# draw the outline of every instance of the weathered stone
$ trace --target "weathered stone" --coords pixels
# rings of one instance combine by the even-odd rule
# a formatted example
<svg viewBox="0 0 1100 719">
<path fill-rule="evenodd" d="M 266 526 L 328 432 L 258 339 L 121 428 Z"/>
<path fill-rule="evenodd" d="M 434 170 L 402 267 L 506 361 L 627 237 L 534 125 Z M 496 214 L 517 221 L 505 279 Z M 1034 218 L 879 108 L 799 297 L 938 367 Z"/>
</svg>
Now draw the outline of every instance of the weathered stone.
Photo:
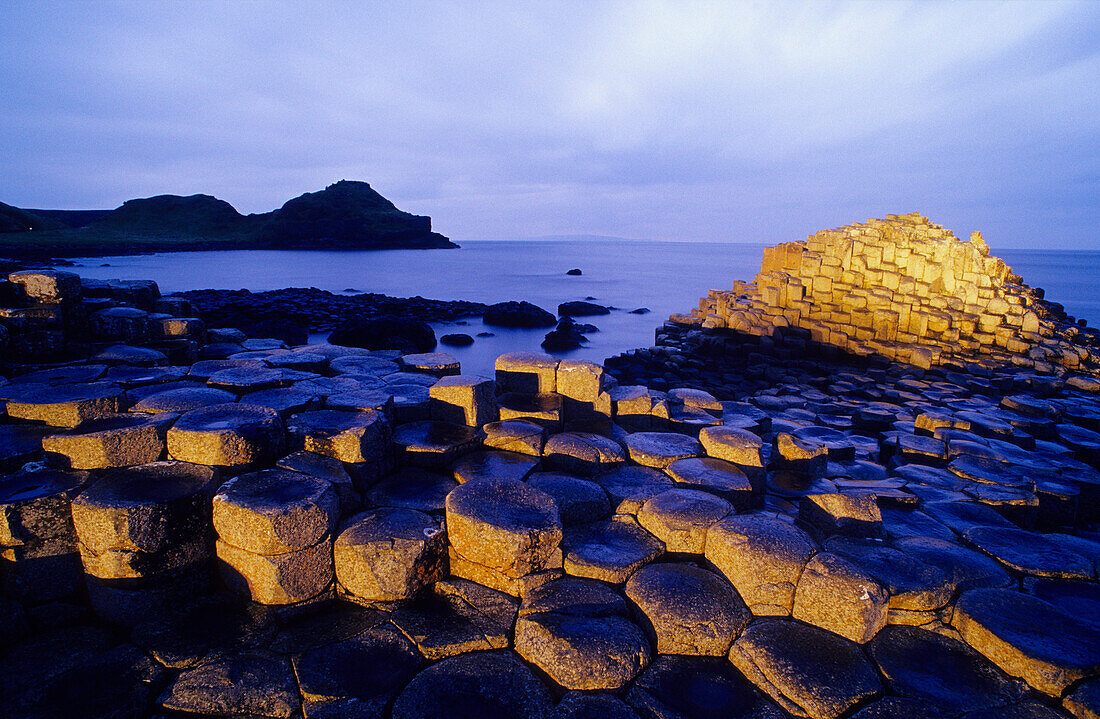
<svg viewBox="0 0 1100 719">
<path fill-rule="evenodd" d="M 549 355 L 529 352 L 519 352 L 500 355 L 495 362 L 496 381 L 502 392 L 512 392 L 524 394 L 553 393 L 557 391 L 556 374 L 559 360 Z M 552 316 L 550 324 L 541 326 L 550 326 L 554 324 Z"/>
<path fill-rule="evenodd" d="M 429 591 L 423 593 L 413 602 L 403 604 L 391 614 L 392 621 L 417 647 L 423 656 L 432 661 L 468 652 L 507 648 L 510 644 L 517 613 L 517 601 L 508 595 L 463 579 L 450 579 L 436 582 Z"/>
<path fill-rule="evenodd" d="M 955 593 L 956 587 L 949 579 L 947 574 L 934 565 L 928 564 L 905 552 L 885 545 L 879 541 L 836 537 L 826 543 L 826 550 L 842 557 L 872 577 L 885 588 L 889 595 L 889 606 L 891 610 L 930 611 L 944 607 Z"/>
<path fill-rule="evenodd" d="M 709 457 L 676 460 L 666 467 L 665 472 L 674 479 L 677 484 L 686 488 L 705 491 L 719 496 L 728 501 L 738 510 L 747 510 L 752 504 L 752 485 L 744 472 L 731 462 Z"/>
<path fill-rule="evenodd" d="M 242 475 L 232 479 L 221 486 L 213 500 L 213 522 L 221 541 L 246 552 L 264 555 L 277 555 L 311 547 L 330 534 L 338 517 L 338 502 L 336 493 L 329 481 L 292 471 L 272 469 Z"/>
<path fill-rule="evenodd" d="M 1010 675 L 1021 677 L 1037 690 L 1059 697 L 1067 687 L 1081 679 L 1100 673 L 1100 631 L 1093 625 L 1066 614 L 1053 605 L 1034 597 L 1005 589 L 976 589 L 963 594 L 956 603 L 952 624 L 968 644 L 983 654 Z"/>
<path fill-rule="evenodd" d="M 435 420 L 476 427 L 499 420 L 495 394 L 495 384 L 492 380 L 474 375 L 455 375 L 441 378 L 429 388 L 431 417 Z"/>
<path fill-rule="evenodd" d="M 485 434 L 483 444 L 487 447 L 504 451 L 515 452 L 536 457 L 541 457 L 546 437 L 546 429 L 534 423 L 522 420 L 504 420 L 487 424 L 482 427 Z"/>
<path fill-rule="evenodd" d="M 389 460 L 391 449 L 391 428 L 385 417 L 380 413 L 371 411 L 359 412 L 345 412 L 337 410 L 321 410 L 313 412 L 305 412 L 291 417 L 287 423 L 287 432 L 300 441 L 304 449 L 348 463 L 370 462 L 380 464 L 387 470 L 393 463 Z"/>
<path fill-rule="evenodd" d="M 449 353 L 431 353 L 405 354 L 400 358 L 399 363 L 403 370 L 431 375 L 437 378 L 460 375 L 461 369 L 459 361 Z"/>
<path fill-rule="evenodd" d="M 885 534 L 880 510 L 874 495 L 869 493 L 830 493 L 809 495 L 802 498 L 799 504 L 798 518 L 800 522 L 807 526 L 817 535 L 823 537 L 834 535 L 861 537 L 881 537 Z"/>
<path fill-rule="evenodd" d="M 247 404 L 269 408 L 274 410 L 285 420 L 292 415 L 309 411 L 318 408 L 321 403 L 321 399 L 313 393 L 292 388 L 273 388 L 249 393 L 245 399 Z"/>
<path fill-rule="evenodd" d="M 638 618 L 655 641 L 657 653 L 725 657 L 733 641 L 749 623 L 752 615 L 727 581 L 714 573 L 685 564 L 650 564 L 634 573 L 624 586 L 625 593 L 638 609 Z"/>
<path fill-rule="evenodd" d="M 713 717 L 727 717 L 731 719 L 779 719 L 788 715 L 766 698 L 725 660 L 706 657 L 672 656 L 663 655 L 656 658 L 638 677 L 626 696 L 627 702 L 640 713 L 636 716 L 687 719 L 709 719 Z M 601 713 L 581 716 L 588 717 L 618 717 L 617 714 Z"/>
<path fill-rule="evenodd" d="M 380 377 L 398 372 L 401 368 L 398 363 L 379 357 L 367 355 L 353 355 L 332 358 L 328 364 L 329 369 L 334 373 L 358 376 L 374 375 Z"/>
<path fill-rule="evenodd" d="M 576 580 L 559 580 L 542 586 L 525 599 L 516 627 L 516 652 L 545 672 L 562 687 L 570 690 L 617 690 L 634 678 L 650 659 L 650 645 L 639 627 L 600 599 L 599 593 L 588 590 Z"/>
<path fill-rule="evenodd" d="M 435 421 L 421 421 L 398 425 L 393 431 L 393 437 L 398 463 L 431 468 L 443 468 L 448 466 L 458 457 L 475 449 L 480 441 L 477 429 L 471 427 Z"/>
<path fill-rule="evenodd" d="M 481 479 L 458 486 L 446 499 L 447 531 L 453 550 L 468 560 L 497 570 L 510 577 L 518 577 L 552 568 L 550 564 L 562 539 L 562 526 L 555 503 L 549 495 L 515 480 Z"/>
<path fill-rule="evenodd" d="M 638 719 L 638 715 L 624 702 L 616 697 L 607 694 L 589 693 L 576 691 L 567 693 L 558 704 L 551 715 L 551 719 Z"/>
<path fill-rule="evenodd" d="M 183 413 L 196 409 L 209 406 L 235 402 L 238 398 L 231 392 L 203 387 L 186 387 L 159 392 L 143 397 L 131 408 L 135 411 L 153 414 L 166 412 Z"/>
<path fill-rule="evenodd" d="M 549 715 L 553 702 L 550 691 L 513 652 L 477 652 L 449 658 L 431 665 L 412 679 L 395 701 L 392 710 L 392 719 L 455 719 L 462 716 L 472 719 L 543 719 Z"/>
<path fill-rule="evenodd" d="M 610 506 L 607 495 L 603 488 L 595 482 L 563 473 L 543 472 L 536 472 L 528 475 L 528 485 L 547 493 L 554 499 L 559 511 L 559 515 L 564 526 L 587 523 L 606 518 L 610 513 Z"/>
<path fill-rule="evenodd" d="M 58 427 L 74 427 L 86 420 L 118 412 L 124 409 L 125 393 L 119 385 L 108 382 L 91 382 L 79 384 L 49 387 L 36 385 L 24 385 L 11 394 L 6 407 L 7 414 L 13 418 L 39 422 Z"/>
<path fill-rule="evenodd" d="M 409 598 L 425 586 L 439 579 L 443 573 L 446 542 L 444 530 L 427 514 L 412 509 L 380 508 L 360 513 L 344 522 L 334 545 L 334 557 L 336 577 L 344 591 L 363 601 L 392 601 Z"/>
<path fill-rule="evenodd" d="M 897 548 L 926 564 L 937 567 L 945 573 L 948 583 L 957 587 L 960 592 L 980 588 L 1001 588 L 1015 585 L 1015 580 L 998 562 L 978 552 L 951 541 L 935 538 L 914 536 L 900 539 L 894 543 Z"/>
<path fill-rule="evenodd" d="M 392 625 L 380 624 L 354 637 L 308 651 L 293 659 L 294 670 L 303 699 L 303 709 L 306 716 L 382 716 L 389 702 L 421 666 L 422 660 L 410 642 Z"/>
<path fill-rule="evenodd" d="M 771 456 L 771 462 L 776 468 L 789 470 L 814 476 L 818 476 L 824 472 L 828 458 L 828 449 L 824 442 L 814 438 L 803 438 L 784 432 L 779 432 L 774 435 Z"/>
<path fill-rule="evenodd" d="M 390 391 L 379 389 L 370 390 L 363 389 L 359 390 L 331 395 L 325 399 L 325 407 L 332 410 L 355 411 L 376 411 L 388 419 L 391 423 L 395 421 L 394 395 Z"/>
<path fill-rule="evenodd" d="M 663 469 L 678 460 L 699 456 L 704 452 L 699 442 L 692 437 L 673 433 L 651 432 L 636 432 L 625 436 L 625 443 L 631 460 L 641 465 Z"/>
<path fill-rule="evenodd" d="M 723 499 L 707 492 L 678 488 L 667 490 L 648 499 L 638 511 L 637 518 L 639 524 L 664 543 L 668 552 L 703 554 L 707 531 L 709 527 L 729 514 L 733 509 L 732 505 Z"/>
<path fill-rule="evenodd" d="M 921 629 L 906 627 L 887 627 L 869 643 L 870 655 L 887 679 L 893 693 L 938 707 L 946 714 L 953 715 L 965 712 L 1005 705 L 1023 699 L 1026 695 L 1017 682 L 1008 677 L 981 655 L 960 641 Z"/>
<path fill-rule="evenodd" d="M 1056 577 L 1071 579 L 1094 579 L 1095 573 L 1091 562 L 1077 553 L 1068 550 L 1041 534 L 1013 528 L 1001 527 L 974 527 L 962 533 L 965 541 L 1015 571 L 1030 575 Z"/>
<path fill-rule="evenodd" d="M 482 478 L 524 480 L 539 466 L 539 460 L 526 455 L 512 452 L 478 450 L 465 455 L 453 463 L 453 475 L 457 482 L 463 483 Z"/>
<path fill-rule="evenodd" d="M 400 468 L 396 473 L 372 486 L 364 495 L 367 506 L 397 507 L 417 510 L 428 513 L 443 513 L 446 496 L 458 485 L 450 476 L 415 467 Z"/>
<path fill-rule="evenodd" d="M 36 302 L 55 303 L 79 298 L 81 294 L 81 282 L 78 274 L 57 270 L 36 269 L 11 272 L 7 276 L 7 280 L 18 287 L 26 298 Z"/>
<path fill-rule="evenodd" d="M 629 519 L 612 520 L 571 527 L 565 532 L 562 543 L 565 572 L 570 575 L 600 580 L 614 584 L 622 584 L 638 569 L 659 557 L 664 551 L 664 544 Z"/>
<path fill-rule="evenodd" d="M 236 367 L 219 370 L 211 374 L 207 381 L 208 386 L 240 394 L 249 393 L 260 390 L 287 386 L 291 383 L 286 377 L 283 370 L 267 368 Z"/>
<path fill-rule="evenodd" d="M 549 436 L 544 448 L 544 461 L 551 468 L 579 475 L 590 476 L 622 464 L 626 461 L 626 454 L 621 444 L 613 439 L 589 432 L 567 432 Z"/>
<path fill-rule="evenodd" d="M 796 589 L 792 614 L 795 618 L 829 631 L 860 644 L 866 643 L 887 624 L 889 595 L 886 589 L 871 576 L 842 557 L 825 551 L 814 556 L 805 566 Z"/>
<path fill-rule="evenodd" d="M 593 479 L 608 493 L 614 514 L 636 514 L 646 500 L 655 495 L 674 487 L 674 482 L 664 473 L 656 469 L 631 465 L 625 465 L 598 475 Z"/>
<path fill-rule="evenodd" d="M 798 622 L 764 620 L 752 624 L 734 644 L 730 653 L 730 661 L 751 681 L 777 701 L 785 710 L 796 716 L 817 719 L 832 719 L 841 715 L 856 705 L 878 694 L 882 688 L 878 675 L 857 644 L 820 629 Z"/>
<path fill-rule="evenodd" d="M 212 532 L 209 502 L 217 485 L 217 472 L 212 468 L 178 462 L 158 462 L 128 469 L 112 470 L 72 501 L 72 516 L 85 569 L 89 575 L 103 580 L 155 578 L 159 575 L 200 565 L 210 558 Z"/>
<path fill-rule="evenodd" d="M 263 654 L 241 654 L 235 656 L 220 658 L 181 673 L 161 695 L 160 702 L 164 709 L 220 715 L 242 715 L 288 719 L 299 710 L 301 702 L 290 663 L 285 659 Z"/>
<path fill-rule="evenodd" d="M 730 581 L 755 615 L 789 615 L 794 605 L 796 587 L 805 566 L 817 549 L 812 540 L 802 531 L 785 521 L 763 514 L 748 515 L 732 515 L 710 527 L 706 536 L 705 557 Z"/>
<path fill-rule="evenodd" d="M 1079 719 L 1100 719 L 1100 679 L 1093 679 L 1082 683 L 1066 695 L 1063 701 L 1063 706 L 1075 717 Z"/>
<path fill-rule="evenodd" d="M 326 536 L 318 543 L 302 549 L 281 554 L 264 555 L 242 550 L 219 539 L 216 544 L 216 551 L 220 564 L 219 568 L 223 581 L 232 591 L 257 603 L 269 605 L 286 605 L 305 601 L 322 594 L 333 582 L 332 536 Z"/>
<path fill-rule="evenodd" d="M 251 650 L 268 643 L 275 634 L 275 627 L 269 614 L 256 605 L 242 604 L 222 595 L 207 597 L 192 597 L 186 602 L 135 626 L 131 634 L 132 641 L 167 668 L 184 669 L 194 667 L 219 655 L 223 656 Z"/>
<path fill-rule="evenodd" d="M 71 430 L 43 438 L 43 448 L 50 460 L 70 469 L 84 470 L 131 466 L 150 463 L 160 460 L 165 451 L 165 436 L 169 426 L 175 419 L 174 415 L 162 413 L 152 416 L 136 414 L 124 414 L 108 415 L 84 421 Z"/>
<path fill-rule="evenodd" d="M 560 395 L 553 393 L 525 394 L 516 393 L 507 393 L 500 396 L 497 400 L 499 417 L 503 421 L 511 421 L 515 420 L 527 422 L 543 427 L 550 431 L 561 431 L 563 420 L 563 401 Z"/>
<path fill-rule="evenodd" d="M 941 709 L 913 700 L 890 696 L 885 696 L 873 702 L 857 712 L 851 715 L 851 719 L 942 719 L 943 715 Z"/>
<path fill-rule="evenodd" d="M 105 381 L 114 382 L 127 389 L 144 386 L 157 385 L 181 380 L 187 373 L 187 367 L 142 367 L 119 365 L 110 368 L 103 377 Z"/>
<path fill-rule="evenodd" d="M 169 456 L 181 461 L 220 466 L 239 466 L 256 465 L 274 460 L 280 453 L 284 444 L 284 425 L 275 410 L 243 404 L 222 404 L 200 408 L 184 413 L 168 431 L 167 444 Z"/>
</svg>

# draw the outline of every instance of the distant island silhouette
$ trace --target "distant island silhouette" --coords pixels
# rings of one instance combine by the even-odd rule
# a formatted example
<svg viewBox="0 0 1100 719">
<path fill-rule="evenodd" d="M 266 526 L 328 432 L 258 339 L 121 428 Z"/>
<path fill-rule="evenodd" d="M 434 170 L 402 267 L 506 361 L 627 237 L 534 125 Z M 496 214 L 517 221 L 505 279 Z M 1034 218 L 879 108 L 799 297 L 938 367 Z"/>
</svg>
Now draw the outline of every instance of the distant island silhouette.
<svg viewBox="0 0 1100 719">
<path fill-rule="evenodd" d="M 115 210 L 56 210 L 22 209 L 0 203 L 0 255 L 15 257 L 52 257 L 130 254 L 156 252 L 224 249 L 353 250 L 386 249 L 439 249 L 459 247 L 443 235 L 432 231 L 430 217 L 404 212 L 364 182 L 341 180 L 317 192 L 307 193 L 286 202 L 282 207 L 269 213 L 242 215 L 229 203 L 209 195 L 166 195 L 130 200 Z"/>
</svg>

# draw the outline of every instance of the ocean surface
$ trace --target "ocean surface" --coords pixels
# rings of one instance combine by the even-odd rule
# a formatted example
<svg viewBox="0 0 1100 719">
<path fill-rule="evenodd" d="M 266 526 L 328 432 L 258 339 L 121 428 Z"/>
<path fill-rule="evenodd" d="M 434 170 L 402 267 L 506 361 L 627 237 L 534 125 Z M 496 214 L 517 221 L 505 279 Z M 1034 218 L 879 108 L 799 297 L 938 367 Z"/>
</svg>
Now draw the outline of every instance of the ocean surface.
<svg viewBox="0 0 1100 719">
<path fill-rule="evenodd" d="M 728 288 L 734 280 L 751 280 L 759 268 L 764 245 L 728 243 L 689 243 L 615 240 L 539 241 L 464 241 L 460 250 L 310 251 L 210 251 L 76 259 L 78 273 L 95 279 L 156 279 L 163 293 L 206 288 L 261 291 L 289 287 L 315 287 L 337 293 L 370 292 L 396 296 L 491 303 L 524 299 L 554 313 L 561 302 L 586 299 L 616 308 L 608 315 L 576 319 L 598 327 L 585 347 L 559 355 L 598 362 L 629 349 L 652 346 L 655 332 L 671 313 L 687 313 L 710 288 Z M 995 250 L 1029 285 L 1045 288 L 1047 299 L 1064 304 L 1070 314 L 1100 322 L 1100 251 Z M 478 317 L 464 323 L 435 323 L 437 336 L 457 332 L 475 336 L 475 343 L 468 348 L 438 347 L 461 360 L 464 372 L 491 375 L 494 358 L 505 351 L 538 350 L 547 329 L 513 329 L 484 326 Z M 582 269 L 580 277 L 565 274 L 572 267 Z M 649 308 L 648 314 L 629 314 L 630 309 Z M 494 337 L 476 337 L 482 331 L 494 332 Z"/>
</svg>

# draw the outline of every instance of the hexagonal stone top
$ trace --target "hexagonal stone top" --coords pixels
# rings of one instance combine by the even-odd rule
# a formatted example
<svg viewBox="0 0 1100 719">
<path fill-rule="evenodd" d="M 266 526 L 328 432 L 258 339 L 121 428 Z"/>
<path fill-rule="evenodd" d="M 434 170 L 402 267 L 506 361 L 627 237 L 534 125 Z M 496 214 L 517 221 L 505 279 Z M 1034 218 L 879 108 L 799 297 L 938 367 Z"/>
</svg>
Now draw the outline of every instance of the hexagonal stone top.
<svg viewBox="0 0 1100 719">
<path fill-rule="evenodd" d="M 208 406 L 235 402 L 237 398 L 235 394 L 227 391 L 205 387 L 194 387 L 167 390 L 144 397 L 133 406 L 132 410 L 149 413 L 176 412 L 181 413 Z"/>
<path fill-rule="evenodd" d="M 330 481 L 287 470 L 263 470 L 231 479 L 220 488 L 213 501 L 213 522 L 221 540 L 238 548 L 258 554 L 273 555 L 298 550 L 315 544 L 329 534 L 338 516 L 338 499 Z"/>
<path fill-rule="evenodd" d="M 639 464 L 663 469 L 675 461 L 704 454 L 703 447 L 695 438 L 682 434 L 662 432 L 636 432 L 626 436 L 624 440 L 631 460 Z"/>
</svg>

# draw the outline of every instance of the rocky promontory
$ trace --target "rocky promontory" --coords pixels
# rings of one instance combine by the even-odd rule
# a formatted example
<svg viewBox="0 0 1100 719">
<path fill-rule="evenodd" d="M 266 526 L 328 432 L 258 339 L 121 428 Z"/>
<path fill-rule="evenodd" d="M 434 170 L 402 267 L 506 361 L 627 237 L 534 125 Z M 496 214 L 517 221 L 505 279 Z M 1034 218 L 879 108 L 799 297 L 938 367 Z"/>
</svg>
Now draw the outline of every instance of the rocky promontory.
<svg viewBox="0 0 1100 719">
<path fill-rule="evenodd" d="M 248 249 L 341 250 L 457 248 L 455 244 L 431 229 L 431 218 L 400 211 L 365 182 L 342 180 L 320 191 L 292 199 L 273 212 L 244 216 L 225 201 L 208 195 L 165 195 L 128 201 L 114 211 L 38 211 L 38 215 L 4 205 L 0 209 L 0 254 L 15 257 L 61 257 L 220 249 Z"/>
</svg>

